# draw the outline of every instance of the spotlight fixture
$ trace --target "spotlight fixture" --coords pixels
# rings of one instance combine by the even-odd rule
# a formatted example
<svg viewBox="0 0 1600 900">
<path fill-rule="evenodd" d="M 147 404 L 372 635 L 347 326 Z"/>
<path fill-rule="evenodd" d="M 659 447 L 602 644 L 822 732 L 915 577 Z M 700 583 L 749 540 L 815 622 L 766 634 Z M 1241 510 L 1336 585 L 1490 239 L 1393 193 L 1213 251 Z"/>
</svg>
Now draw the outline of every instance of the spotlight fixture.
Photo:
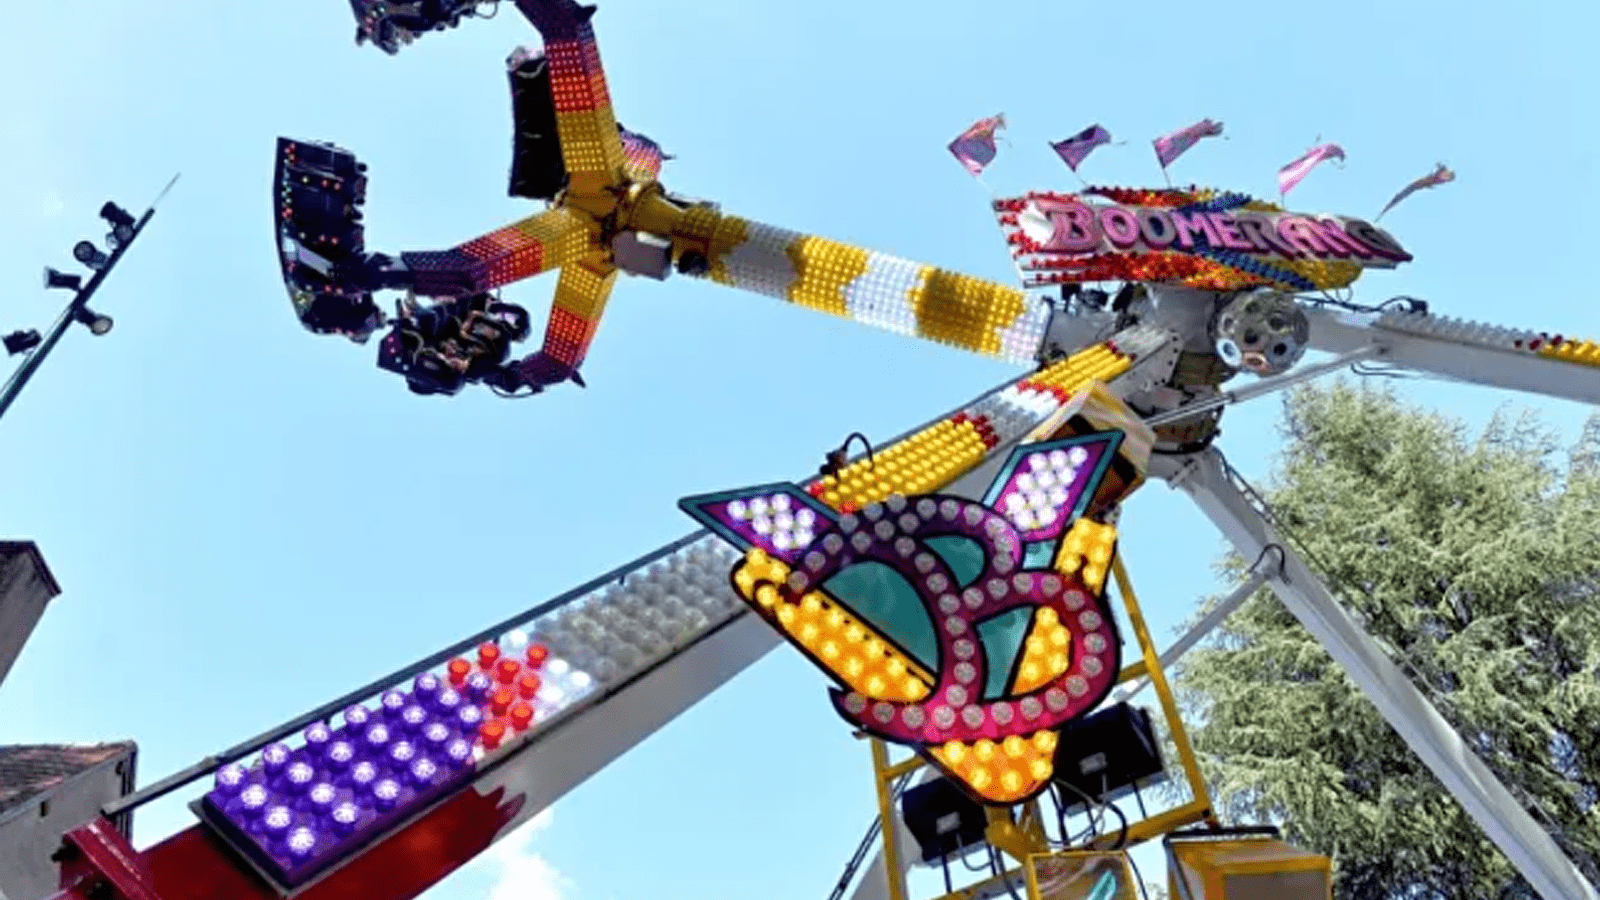
<svg viewBox="0 0 1600 900">
<path fill-rule="evenodd" d="M 44 284 L 47 289 L 58 289 L 76 291 L 81 288 L 82 280 L 80 276 L 76 274 L 63 273 L 51 267 L 45 267 L 44 272 Z"/>
<path fill-rule="evenodd" d="M 75 310 L 73 317 L 77 322 L 84 325 L 96 336 L 103 336 L 112 330 L 115 321 L 109 316 L 98 313 L 84 305 Z"/>
<path fill-rule="evenodd" d="M 14 356 L 31 350 L 42 342 L 42 337 L 35 329 L 13 331 L 0 339 L 8 355 Z"/>
<path fill-rule="evenodd" d="M 102 207 L 99 214 L 111 227 L 111 231 L 108 237 L 108 242 L 114 247 L 121 246 L 131 240 L 134 234 L 136 220 L 129 212 L 113 202 L 108 201 Z"/>
<path fill-rule="evenodd" d="M 903 820 L 921 851 L 921 860 L 926 863 L 937 863 L 968 848 L 985 842 L 987 819 L 984 808 L 947 778 L 943 777 L 906 789 L 901 802 Z"/>
<path fill-rule="evenodd" d="M 76 260 L 88 268 L 98 271 L 106 265 L 109 259 L 108 255 L 102 251 L 92 241 L 84 240 L 74 245 L 73 255 Z"/>
</svg>

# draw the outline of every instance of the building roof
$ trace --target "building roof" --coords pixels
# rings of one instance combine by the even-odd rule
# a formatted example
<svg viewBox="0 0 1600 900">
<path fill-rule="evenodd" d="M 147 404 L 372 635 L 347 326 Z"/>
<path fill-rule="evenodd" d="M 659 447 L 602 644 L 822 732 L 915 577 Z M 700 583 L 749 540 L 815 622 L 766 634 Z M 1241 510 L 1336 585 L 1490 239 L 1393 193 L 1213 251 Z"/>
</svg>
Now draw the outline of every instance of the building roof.
<svg viewBox="0 0 1600 900">
<path fill-rule="evenodd" d="M 136 745 L 130 741 L 88 745 L 0 745 L 0 815 L 15 807 L 79 774 L 135 749 Z"/>
<path fill-rule="evenodd" d="M 0 557 L 20 555 L 29 557 L 39 576 L 51 592 L 52 598 L 62 593 L 61 587 L 43 558 L 36 543 L 31 541 L 0 540 Z"/>
</svg>

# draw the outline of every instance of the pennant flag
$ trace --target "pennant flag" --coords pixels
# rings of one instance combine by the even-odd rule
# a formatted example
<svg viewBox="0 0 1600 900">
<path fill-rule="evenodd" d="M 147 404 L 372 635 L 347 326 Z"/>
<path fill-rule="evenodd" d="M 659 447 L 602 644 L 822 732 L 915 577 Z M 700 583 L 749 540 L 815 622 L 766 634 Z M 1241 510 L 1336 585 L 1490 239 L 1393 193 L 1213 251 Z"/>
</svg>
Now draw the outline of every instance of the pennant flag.
<svg viewBox="0 0 1600 900">
<path fill-rule="evenodd" d="M 1380 219 L 1385 214 L 1416 191 L 1435 187 L 1455 180 L 1455 173 L 1443 163 L 1438 163 L 1432 172 L 1413 181 L 1396 194 L 1386 205 L 1376 218 Z"/>
<path fill-rule="evenodd" d="M 1277 177 L 1281 195 L 1285 195 L 1305 178 L 1311 170 L 1324 161 L 1345 159 L 1345 153 L 1341 147 L 1336 144 L 1329 143 L 1317 146 L 1299 158 L 1281 168 Z"/>
<path fill-rule="evenodd" d="M 1004 115 L 997 115 L 976 122 L 949 144 L 949 150 L 974 177 L 979 176 L 987 165 L 993 161 L 997 153 L 995 138 L 996 131 L 1005 126 Z"/>
<path fill-rule="evenodd" d="M 1158 160 L 1162 169 L 1166 169 L 1170 164 L 1204 138 L 1219 136 L 1223 134 L 1223 124 L 1208 118 L 1192 125 L 1155 139 L 1153 143 Z"/>
<path fill-rule="evenodd" d="M 1073 136 L 1061 141 L 1051 142 L 1050 146 L 1070 169 L 1075 172 L 1088 155 L 1100 146 L 1109 143 L 1112 138 L 1108 131 L 1098 124 L 1094 124 Z"/>
</svg>

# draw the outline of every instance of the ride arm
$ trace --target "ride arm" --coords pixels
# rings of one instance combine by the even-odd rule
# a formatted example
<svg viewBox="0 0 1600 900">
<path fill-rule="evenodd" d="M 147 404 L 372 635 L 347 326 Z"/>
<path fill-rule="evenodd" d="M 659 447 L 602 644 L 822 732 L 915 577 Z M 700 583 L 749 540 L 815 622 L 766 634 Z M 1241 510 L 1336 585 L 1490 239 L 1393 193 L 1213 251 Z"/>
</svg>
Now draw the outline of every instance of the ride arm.
<svg viewBox="0 0 1600 900">
<path fill-rule="evenodd" d="M 550 87 L 563 159 L 569 176 L 569 189 L 577 195 L 594 195 L 621 182 L 624 165 L 629 162 L 616 119 L 591 20 L 596 8 L 569 0 L 516 0 L 516 6 L 541 34 L 550 75 Z"/>
<path fill-rule="evenodd" d="M 1378 347 L 1383 363 L 1464 382 L 1591 404 L 1600 404 L 1600 343 L 1431 315 L 1425 312 L 1398 309 L 1374 314 L 1349 313 L 1320 309 L 1310 310 L 1310 347 L 1333 353 L 1347 353 L 1365 347 Z"/>
<path fill-rule="evenodd" d="M 118 801 L 96 821 L 69 833 L 62 857 L 63 897 L 78 896 L 97 884 L 103 900 L 269 900 L 292 891 L 301 900 L 409 900 L 470 860 L 779 644 L 780 636 L 743 605 L 728 583 L 735 554 L 721 539 L 700 531 L 632 563 Z M 499 663 L 543 647 L 533 721 L 502 729 L 496 742 L 478 737 L 471 763 L 452 786 L 436 796 L 405 799 L 392 822 L 323 847 L 330 855 L 297 882 L 244 829 L 227 826 L 238 809 L 223 786 L 195 805 L 205 821 L 139 852 L 109 823 L 111 819 L 195 781 L 219 777 L 235 761 L 268 763 L 266 748 L 287 740 L 293 753 L 310 752 L 310 737 L 295 748 L 295 733 L 328 722 L 341 731 L 349 727 L 348 706 L 421 684 L 420 678 L 452 678 L 450 663 L 498 673 Z M 887 491 L 935 490 L 955 483 L 1015 443 L 1085 386 L 1099 380 L 1117 391 L 1137 390 L 1152 378 L 1170 334 L 1135 328 L 1038 373 L 1010 382 L 845 466 L 836 476 L 813 479 L 807 489 L 839 506 L 883 500 Z M 878 466 L 891 468 L 868 484 L 852 476 Z M 490 694 L 483 709 L 493 711 L 496 699 Z"/>
<path fill-rule="evenodd" d="M 396 259 L 381 254 L 364 257 L 348 278 L 365 290 L 403 289 L 427 296 L 457 296 L 485 292 L 564 266 L 583 257 L 590 250 L 592 222 L 586 216 L 558 206 L 446 250 L 402 252 Z"/>
<path fill-rule="evenodd" d="M 689 204 L 659 195 L 638 203 L 631 222 L 638 230 L 670 239 L 680 273 L 782 300 L 906 336 L 916 337 L 1024 365 L 1035 364 L 1049 320 L 1049 308 L 1019 289 L 830 240 L 724 214 L 708 203 Z"/>
<path fill-rule="evenodd" d="M 570 379 L 582 386 L 583 382 L 577 371 L 584 361 L 615 283 L 618 270 L 603 254 L 594 253 L 587 258 L 561 268 L 541 350 L 524 358 L 513 366 L 522 383 L 538 388 L 552 385 Z"/>
</svg>

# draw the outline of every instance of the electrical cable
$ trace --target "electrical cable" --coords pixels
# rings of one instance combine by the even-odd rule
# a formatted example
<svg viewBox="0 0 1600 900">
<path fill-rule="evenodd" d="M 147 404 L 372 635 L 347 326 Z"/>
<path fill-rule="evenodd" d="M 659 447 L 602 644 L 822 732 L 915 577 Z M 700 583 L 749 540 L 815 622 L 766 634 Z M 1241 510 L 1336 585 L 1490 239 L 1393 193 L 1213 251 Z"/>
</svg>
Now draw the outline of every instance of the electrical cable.
<svg viewBox="0 0 1600 900">
<path fill-rule="evenodd" d="M 1365 314 L 1375 314 L 1387 311 L 1392 307 L 1403 307 L 1405 312 L 1424 314 L 1428 312 L 1428 302 L 1409 296 L 1397 296 L 1376 305 L 1361 304 L 1348 299 L 1354 293 L 1346 288 L 1344 297 L 1326 291 L 1320 296 L 1308 296 L 1301 298 L 1315 306 L 1334 306 L 1350 312 Z"/>
<path fill-rule="evenodd" d="M 991 868 L 1004 884 L 1007 891 L 1014 900 L 1025 900 L 1012 882 L 1012 878 L 1007 876 L 1004 861 L 998 850 L 990 846 L 989 851 L 991 858 Z"/>
<path fill-rule="evenodd" d="M 1140 870 L 1131 853 L 1126 853 L 1125 856 L 1132 871 L 1142 900 L 1149 900 L 1149 896 Z"/>
<path fill-rule="evenodd" d="M 819 468 L 819 474 L 825 477 L 836 476 L 849 464 L 848 451 L 851 442 L 859 439 L 865 448 L 869 469 L 875 469 L 875 450 L 869 439 L 860 432 L 851 432 L 838 447 L 826 453 L 824 462 Z"/>
<path fill-rule="evenodd" d="M 1115 803 L 1092 797 L 1074 785 L 1058 782 L 1084 799 L 1086 809 L 1095 806 L 1113 811 L 1121 822 L 1116 844 L 1109 849 L 1113 852 L 1121 853 L 1128 862 L 1134 874 L 1137 887 L 1143 900 L 1148 900 L 1148 894 L 1140 870 L 1126 849 L 1129 830 L 1129 823 L 1125 815 Z M 1099 834 L 1098 826 L 1094 826 L 1090 834 Z M 1271 545 L 1263 550 L 1262 558 L 1268 550 L 1278 545 Z"/>
<path fill-rule="evenodd" d="M 983 865 L 973 865 L 969 860 L 974 856 L 976 851 L 988 846 L 986 844 L 980 843 L 971 845 L 958 853 L 956 857 L 969 872 L 980 873 L 986 869 Z M 989 870 L 992 872 L 992 863 Z"/>
<path fill-rule="evenodd" d="M 1125 814 L 1114 804 L 1099 798 L 1093 797 L 1074 785 L 1063 782 L 1057 782 L 1083 798 L 1086 807 L 1097 806 L 1102 809 L 1109 810 L 1116 814 L 1121 823 L 1117 844 L 1110 849 L 1119 851 L 1125 848 L 1129 829 L 1129 824 Z M 1098 834 L 1098 825 L 1094 833 Z"/>
</svg>

